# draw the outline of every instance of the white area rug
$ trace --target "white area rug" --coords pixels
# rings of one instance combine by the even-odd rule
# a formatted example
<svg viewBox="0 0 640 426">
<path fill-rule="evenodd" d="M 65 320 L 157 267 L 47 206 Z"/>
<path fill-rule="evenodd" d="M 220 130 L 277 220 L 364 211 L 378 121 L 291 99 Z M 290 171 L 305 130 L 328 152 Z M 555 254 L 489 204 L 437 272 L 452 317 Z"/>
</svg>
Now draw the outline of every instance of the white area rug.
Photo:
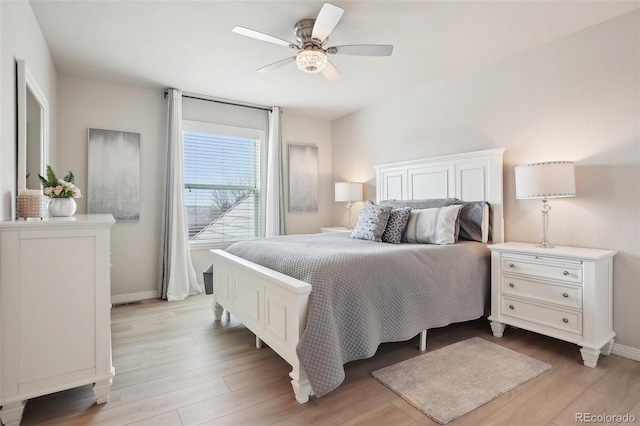
<svg viewBox="0 0 640 426">
<path fill-rule="evenodd" d="M 524 383 L 551 369 L 550 365 L 477 337 L 469 339 L 372 372 L 374 377 L 436 422 L 446 424 Z"/>
</svg>

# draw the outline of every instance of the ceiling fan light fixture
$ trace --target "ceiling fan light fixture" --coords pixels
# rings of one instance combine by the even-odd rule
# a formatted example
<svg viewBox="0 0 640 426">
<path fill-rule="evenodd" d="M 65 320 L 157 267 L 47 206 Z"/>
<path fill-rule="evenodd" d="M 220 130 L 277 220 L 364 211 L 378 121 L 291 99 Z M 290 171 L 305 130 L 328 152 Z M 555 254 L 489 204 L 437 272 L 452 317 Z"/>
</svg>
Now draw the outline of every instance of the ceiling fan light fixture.
<svg viewBox="0 0 640 426">
<path fill-rule="evenodd" d="M 324 51 L 317 49 L 306 49 L 299 52 L 296 57 L 296 62 L 299 69 L 304 72 L 309 73 L 317 73 L 322 71 L 325 67 L 327 63 L 327 57 Z"/>
</svg>

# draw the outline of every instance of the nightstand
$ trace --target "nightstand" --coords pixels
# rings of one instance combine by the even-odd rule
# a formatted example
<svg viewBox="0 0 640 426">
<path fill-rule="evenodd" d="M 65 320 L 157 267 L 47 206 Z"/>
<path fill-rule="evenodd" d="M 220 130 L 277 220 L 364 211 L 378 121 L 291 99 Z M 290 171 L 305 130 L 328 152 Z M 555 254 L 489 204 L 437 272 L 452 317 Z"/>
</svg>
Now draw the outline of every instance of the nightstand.
<svg viewBox="0 0 640 426">
<path fill-rule="evenodd" d="M 489 246 L 491 253 L 491 326 L 494 336 L 502 337 L 506 324 L 574 343 L 580 346 L 584 365 L 592 368 L 596 366 L 600 353 L 610 355 L 615 333 L 612 328 L 612 290 L 613 258 L 617 251 L 572 247 L 539 248 L 529 243 L 509 242 Z"/>
<path fill-rule="evenodd" d="M 341 232 L 348 232 L 350 233 L 354 230 L 344 227 L 323 227 L 319 229 L 321 233 Z"/>
</svg>

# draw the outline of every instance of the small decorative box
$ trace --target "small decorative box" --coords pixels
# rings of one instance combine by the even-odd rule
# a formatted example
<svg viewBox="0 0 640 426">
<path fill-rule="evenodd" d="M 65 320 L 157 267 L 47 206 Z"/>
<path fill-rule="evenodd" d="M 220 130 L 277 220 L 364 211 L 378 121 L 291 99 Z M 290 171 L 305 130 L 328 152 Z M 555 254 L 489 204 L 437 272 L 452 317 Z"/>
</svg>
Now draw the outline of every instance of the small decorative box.
<svg viewBox="0 0 640 426">
<path fill-rule="evenodd" d="M 42 191 L 38 190 L 21 190 L 17 198 L 17 214 L 18 218 L 41 218 L 46 216 L 47 212 L 49 197 L 42 195 Z"/>
</svg>

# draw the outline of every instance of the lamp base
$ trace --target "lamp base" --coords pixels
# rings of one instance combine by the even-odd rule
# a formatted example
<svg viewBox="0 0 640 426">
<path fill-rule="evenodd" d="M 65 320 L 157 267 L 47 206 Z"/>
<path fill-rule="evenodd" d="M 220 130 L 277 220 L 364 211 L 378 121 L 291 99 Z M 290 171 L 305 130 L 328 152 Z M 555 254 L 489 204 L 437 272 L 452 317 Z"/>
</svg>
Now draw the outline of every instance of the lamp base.
<svg viewBox="0 0 640 426">
<path fill-rule="evenodd" d="M 351 215 L 352 203 L 349 201 L 346 206 L 348 219 L 346 227 L 348 229 L 352 229 L 351 224 Z"/>
<path fill-rule="evenodd" d="M 549 242 L 547 235 L 548 228 L 548 224 L 549 212 L 551 208 L 546 197 L 541 201 L 543 201 L 542 208 L 541 207 L 542 216 L 543 234 L 543 238 L 541 242 L 535 246 L 537 247 L 544 248 L 554 248 L 555 246 Z"/>
<path fill-rule="evenodd" d="M 544 240 L 537 244 L 536 243 L 536 247 L 545 248 L 553 248 L 556 246 L 546 241 L 544 241 Z"/>
</svg>

